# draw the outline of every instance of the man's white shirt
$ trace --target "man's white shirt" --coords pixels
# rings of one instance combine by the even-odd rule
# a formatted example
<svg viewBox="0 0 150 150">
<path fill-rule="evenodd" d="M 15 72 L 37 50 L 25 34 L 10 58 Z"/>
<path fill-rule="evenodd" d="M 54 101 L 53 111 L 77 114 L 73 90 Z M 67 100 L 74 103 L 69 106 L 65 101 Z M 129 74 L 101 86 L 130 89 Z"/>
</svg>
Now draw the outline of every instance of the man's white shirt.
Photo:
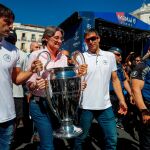
<svg viewBox="0 0 150 150">
<path fill-rule="evenodd" d="M 10 120 L 15 118 L 16 116 L 14 102 L 13 98 L 12 81 L 12 71 L 14 67 L 20 67 L 19 56 L 19 52 L 17 48 L 15 46 L 4 40 L 1 41 L 0 54 L 0 90 L 0 123 L 2 123 Z"/>
<path fill-rule="evenodd" d="M 100 50 L 98 55 L 87 52 L 83 53 L 83 54 L 85 58 L 85 63 L 88 64 L 87 75 L 85 75 L 85 81 L 87 81 L 87 87 L 86 87 L 81 95 L 79 103 L 79 107 L 83 109 L 96 110 L 102 110 L 107 108 L 111 106 L 110 98 L 109 93 L 109 86 L 111 75 L 112 72 L 117 70 L 116 61 L 114 54 L 112 53 L 101 50 Z"/>
<path fill-rule="evenodd" d="M 19 85 L 13 84 L 13 97 L 18 98 L 23 98 L 24 97 L 24 93 L 22 85 Z M 25 60 L 27 56 L 28 55 L 24 52 L 20 50 L 19 49 L 20 59 L 20 66 L 21 70 L 26 71 L 22 69 L 25 69 L 23 68 L 24 66 Z"/>
</svg>

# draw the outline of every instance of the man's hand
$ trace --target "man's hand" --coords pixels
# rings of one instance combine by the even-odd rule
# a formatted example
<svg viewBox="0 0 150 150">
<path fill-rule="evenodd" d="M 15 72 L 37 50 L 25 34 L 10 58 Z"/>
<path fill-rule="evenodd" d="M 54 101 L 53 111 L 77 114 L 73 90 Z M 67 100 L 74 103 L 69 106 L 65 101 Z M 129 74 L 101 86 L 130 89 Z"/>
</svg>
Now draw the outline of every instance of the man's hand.
<svg viewBox="0 0 150 150">
<path fill-rule="evenodd" d="M 81 64 L 83 65 L 79 65 L 78 74 L 78 76 L 82 76 L 86 75 L 87 71 L 88 64 L 87 66 L 87 64 Z"/>
<path fill-rule="evenodd" d="M 147 110 L 149 109 L 143 109 L 142 111 L 141 109 L 142 120 L 144 124 L 150 124 L 150 111 Z"/>
<path fill-rule="evenodd" d="M 83 91 L 86 87 L 87 86 L 87 82 L 86 81 L 82 81 L 81 84 L 81 90 Z"/>
<path fill-rule="evenodd" d="M 43 65 L 40 60 L 36 60 L 32 62 L 30 71 L 33 73 L 35 73 L 39 72 L 43 70 Z"/>
<path fill-rule="evenodd" d="M 118 113 L 122 115 L 126 115 L 127 113 L 127 109 L 128 109 L 126 104 L 125 101 L 121 101 L 120 103 L 119 101 L 119 108 Z"/>
</svg>

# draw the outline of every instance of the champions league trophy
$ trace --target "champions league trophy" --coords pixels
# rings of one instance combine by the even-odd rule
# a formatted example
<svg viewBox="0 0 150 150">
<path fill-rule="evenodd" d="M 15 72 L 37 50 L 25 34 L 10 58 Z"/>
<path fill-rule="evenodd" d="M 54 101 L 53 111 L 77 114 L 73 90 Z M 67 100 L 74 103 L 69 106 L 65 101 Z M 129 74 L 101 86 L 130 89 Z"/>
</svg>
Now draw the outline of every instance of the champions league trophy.
<svg viewBox="0 0 150 150">
<path fill-rule="evenodd" d="M 45 70 L 49 72 L 47 80 L 48 80 L 48 86 L 46 89 L 46 95 L 48 100 L 48 104 L 50 108 L 55 115 L 57 117 L 61 124 L 60 128 L 53 132 L 54 137 L 61 138 L 72 138 L 77 136 L 81 134 L 82 133 L 82 129 L 81 128 L 74 125 L 73 122 L 76 115 L 80 96 L 81 92 L 82 94 L 81 87 L 81 77 L 78 76 L 76 72 L 78 71 L 79 65 L 79 64 L 76 59 L 78 56 L 82 62 L 79 62 L 83 64 L 85 63 L 83 55 L 78 51 L 75 51 L 72 55 L 73 60 L 76 66 L 52 68 L 48 69 L 47 70 L 47 66 L 50 61 L 50 54 L 48 61 L 45 66 Z"/>
</svg>

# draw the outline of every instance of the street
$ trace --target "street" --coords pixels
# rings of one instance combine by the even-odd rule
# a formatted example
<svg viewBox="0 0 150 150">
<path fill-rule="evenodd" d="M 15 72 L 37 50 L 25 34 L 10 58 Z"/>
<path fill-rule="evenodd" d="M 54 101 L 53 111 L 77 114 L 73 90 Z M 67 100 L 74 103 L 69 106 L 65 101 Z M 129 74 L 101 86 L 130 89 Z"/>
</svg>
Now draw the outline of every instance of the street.
<svg viewBox="0 0 150 150">
<path fill-rule="evenodd" d="M 128 133 L 124 130 L 123 129 L 119 129 L 117 128 L 118 135 L 118 139 L 117 150 L 139 150 L 139 144 L 138 139 L 137 132 L 134 133 L 134 138 Z M 101 135 L 100 130 L 97 123 L 95 122 L 93 122 L 89 136 L 86 140 L 86 141 L 83 146 L 84 148 L 84 150 L 102 150 L 102 147 L 103 143 Z M 22 128 L 18 128 L 17 134 L 18 134 L 17 142 L 12 150 L 36 150 L 37 147 L 39 143 L 34 143 L 30 142 L 30 140 L 25 139 L 25 137 L 24 135 L 29 131 L 25 131 L 23 127 Z M 73 144 L 73 139 L 66 140 L 58 139 L 54 139 L 54 143 L 55 147 L 56 150 L 72 150 Z"/>
</svg>

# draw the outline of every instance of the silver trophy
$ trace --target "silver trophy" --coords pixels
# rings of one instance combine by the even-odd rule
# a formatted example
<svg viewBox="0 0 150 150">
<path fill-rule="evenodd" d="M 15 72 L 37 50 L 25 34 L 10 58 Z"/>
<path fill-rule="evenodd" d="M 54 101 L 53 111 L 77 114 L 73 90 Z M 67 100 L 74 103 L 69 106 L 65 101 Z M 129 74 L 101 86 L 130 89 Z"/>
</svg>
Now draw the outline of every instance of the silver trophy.
<svg viewBox="0 0 150 150">
<path fill-rule="evenodd" d="M 49 60 L 46 64 L 45 66 L 45 70 L 49 72 L 49 74 L 47 78 L 48 82 L 48 86 L 46 89 L 46 94 L 48 101 L 49 106 L 52 111 L 61 123 L 61 127 L 55 131 L 53 133 L 54 137 L 61 138 L 72 138 L 77 136 L 81 134 L 82 133 L 82 129 L 81 128 L 74 125 L 74 121 L 75 117 L 77 114 L 77 110 L 80 96 L 81 92 L 81 79 L 82 78 L 78 77 L 77 72 L 79 66 L 75 65 L 76 66 L 64 67 L 52 68 L 48 69 L 47 66 L 50 60 L 50 57 Z M 76 57 L 74 56 L 78 54 L 77 53 L 73 53 L 73 57 Z"/>
</svg>

